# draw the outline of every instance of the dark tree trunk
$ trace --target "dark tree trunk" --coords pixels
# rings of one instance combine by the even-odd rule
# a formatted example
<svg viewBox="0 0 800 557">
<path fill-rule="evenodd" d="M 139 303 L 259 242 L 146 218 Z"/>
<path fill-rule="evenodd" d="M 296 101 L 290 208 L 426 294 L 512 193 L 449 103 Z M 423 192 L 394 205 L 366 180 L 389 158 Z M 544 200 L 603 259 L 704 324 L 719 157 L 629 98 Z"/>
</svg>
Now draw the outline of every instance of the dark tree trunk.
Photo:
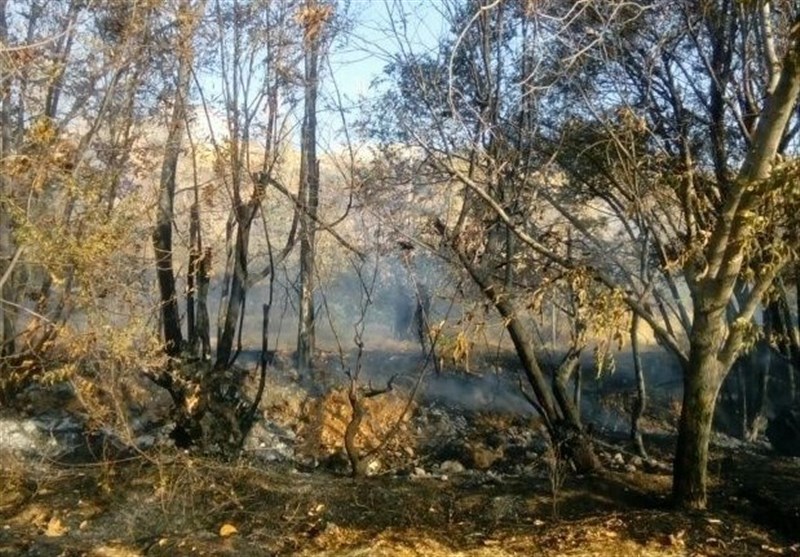
<svg viewBox="0 0 800 557">
<path fill-rule="evenodd" d="M 188 351 L 191 357 L 196 357 L 198 345 L 197 319 L 196 316 L 196 301 L 200 260 L 202 256 L 202 245 L 200 237 L 200 229 L 199 206 L 197 202 L 197 195 L 195 195 L 196 199 L 190 211 L 190 246 L 187 279 L 186 306 L 188 346 Z"/>
<path fill-rule="evenodd" d="M 631 440 L 634 444 L 639 455 L 647 460 L 648 456 L 643 441 L 640 425 L 641 418 L 643 417 L 646 407 L 646 385 L 641 358 L 639 342 L 639 327 L 640 319 L 638 315 L 634 314 L 632 319 L 631 330 L 631 345 L 636 387 L 636 394 L 631 412 Z"/>
<path fill-rule="evenodd" d="M 215 369 L 224 369 L 232 363 L 233 347 L 237 326 L 241 327 L 246 295 L 248 272 L 247 268 L 250 230 L 252 222 L 258 207 L 258 202 L 254 200 L 238 210 L 235 243 L 233 254 L 233 270 L 231 275 L 227 300 L 227 307 L 217 346 L 217 353 L 215 365 Z"/>
<path fill-rule="evenodd" d="M 0 277 L 5 276 L 5 280 L 0 287 L 0 360 L 15 353 L 15 311 L 7 302 L 15 302 L 15 295 L 12 283 L 11 270 L 13 250 L 11 234 L 11 223 L 6 199 L 11 195 L 8 179 L 4 172 L 0 176 Z M 0 160 L 6 161 L 11 149 L 11 141 L 10 82 L 11 74 L 3 72 L 0 77 Z M 6 0 L 1 0 L 0 5 L 0 42 L 8 45 L 8 38 L 6 12 Z"/>
<path fill-rule="evenodd" d="M 316 152 L 318 73 L 318 61 L 321 44 L 322 30 L 319 24 L 310 23 L 305 35 L 305 90 L 304 113 L 301 137 L 301 152 L 300 201 L 302 205 L 300 244 L 300 283 L 297 349 L 297 360 L 298 370 L 302 375 L 307 373 L 312 369 L 315 344 L 315 317 L 314 313 L 316 225 L 319 199 L 319 169 Z M 306 0 L 306 9 L 315 10 L 318 6 L 316 0 Z"/>
<path fill-rule="evenodd" d="M 572 461 L 578 473 L 590 473 L 598 470 L 602 467 L 593 447 L 590 437 L 580 425 L 578 412 L 572 400 L 567 393 L 564 377 L 568 380 L 577 360 L 567 359 L 562 364 L 561 378 L 554 378 L 554 383 L 559 383 L 555 389 L 551 389 L 536 358 L 534 338 L 504 290 L 498 289 L 471 264 L 463 255 L 459 253 L 461 261 L 473 279 L 503 318 L 521 364 L 524 374 L 534 393 L 536 406 L 546 423 L 553 442 L 564 450 L 563 454 Z M 558 391 L 554 396 L 553 390 Z"/>
<path fill-rule="evenodd" d="M 172 233 L 177 164 L 181 153 L 186 115 L 186 104 L 191 85 L 191 73 L 192 51 L 188 42 L 192 39 L 182 34 L 179 44 L 179 63 L 174 103 L 169 125 L 160 178 L 156 224 L 153 234 L 153 241 L 161 307 L 161 315 L 166 352 L 173 356 L 179 356 L 183 342 L 173 266 Z"/>
<path fill-rule="evenodd" d="M 208 297 L 210 278 L 211 261 L 212 255 L 210 248 L 206 248 L 198 264 L 197 275 L 197 280 L 196 333 L 200 343 L 200 357 L 203 361 L 210 357 L 211 350 L 210 343 L 210 321 L 207 303 Z"/>
</svg>

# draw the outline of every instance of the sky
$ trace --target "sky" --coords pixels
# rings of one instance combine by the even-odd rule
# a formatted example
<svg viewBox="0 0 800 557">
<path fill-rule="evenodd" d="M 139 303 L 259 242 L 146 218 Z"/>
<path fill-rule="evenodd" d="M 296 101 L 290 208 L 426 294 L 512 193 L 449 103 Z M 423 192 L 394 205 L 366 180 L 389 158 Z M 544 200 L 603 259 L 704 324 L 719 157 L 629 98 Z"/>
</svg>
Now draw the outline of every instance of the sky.
<svg viewBox="0 0 800 557">
<path fill-rule="evenodd" d="M 349 15 L 353 20 L 353 30 L 349 36 L 334 43 L 329 56 L 329 65 L 323 78 L 322 90 L 323 103 L 337 100 L 336 90 L 348 109 L 348 119 L 356 119 L 359 115 L 359 101 L 377 93 L 377 89 L 372 86 L 373 82 L 381 76 L 386 65 L 398 51 L 399 43 L 391 30 L 393 21 L 396 26 L 406 15 L 408 41 L 416 52 L 429 51 L 436 48 L 437 40 L 446 28 L 445 21 L 441 13 L 443 3 L 438 0 L 350 0 Z M 338 131 L 341 127 L 341 117 L 333 111 L 326 111 L 320 105 L 320 144 L 334 147 L 341 144 L 343 140 Z"/>
<path fill-rule="evenodd" d="M 416 53 L 435 50 L 440 37 L 447 27 L 442 13 L 444 0 L 340 0 L 348 6 L 347 18 L 352 21 L 351 32 L 341 35 L 332 44 L 327 59 L 322 61 L 321 88 L 318 104 L 318 143 L 320 151 L 339 151 L 347 145 L 347 138 L 343 132 L 342 118 L 338 109 L 340 98 L 346 114 L 347 128 L 352 129 L 353 124 L 361 115 L 365 99 L 378 95 L 379 89 L 373 86 L 374 81 L 382 75 L 385 67 L 398 52 L 400 44 L 392 29 L 392 24 L 400 28 L 402 20 L 406 22 L 407 45 Z M 219 97 L 221 90 L 218 74 L 200 76 L 207 99 Z M 217 139 L 228 134 L 224 115 L 213 109 L 210 113 L 212 127 Z M 197 136 L 208 136 L 208 123 L 203 112 L 197 122 Z M 294 141 L 299 148 L 299 126 Z"/>
</svg>

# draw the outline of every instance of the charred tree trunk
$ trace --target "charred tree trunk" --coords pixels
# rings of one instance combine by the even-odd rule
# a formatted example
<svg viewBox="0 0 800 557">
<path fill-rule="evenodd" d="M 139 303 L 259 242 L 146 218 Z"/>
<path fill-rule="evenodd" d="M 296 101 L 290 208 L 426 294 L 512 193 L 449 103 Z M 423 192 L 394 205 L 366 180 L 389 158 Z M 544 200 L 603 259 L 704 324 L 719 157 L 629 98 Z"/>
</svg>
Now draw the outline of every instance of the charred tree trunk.
<svg viewBox="0 0 800 557">
<path fill-rule="evenodd" d="M 646 407 L 646 385 L 641 358 L 639 340 L 639 327 L 640 319 L 638 315 L 634 314 L 632 319 L 631 330 L 631 346 L 636 387 L 636 394 L 631 412 L 631 440 L 634 444 L 638 453 L 642 458 L 647 459 L 648 457 L 644 444 L 640 427 L 640 421 L 644 414 Z"/>
<path fill-rule="evenodd" d="M 160 297 L 161 315 L 166 352 L 172 356 L 179 356 L 183 342 L 173 266 L 172 230 L 174 215 L 174 204 L 177 164 L 181 153 L 186 115 L 186 105 L 191 85 L 191 67 L 193 56 L 191 45 L 192 33 L 183 28 L 177 47 L 179 55 L 177 82 L 173 107 L 168 130 L 160 177 L 156 223 L 153 235 L 153 240 Z M 183 4 L 179 10 L 179 15 L 189 7 Z"/>
<path fill-rule="evenodd" d="M 199 267 L 202 254 L 202 246 L 200 238 L 199 206 L 197 202 L 197 194 L 195 201 L 190 211 L 190 246 L 187 279 L 186 304 L 187 331 L 188 343 L 188 351 L 191 357 L 196 357 L 198 345 L 198 339 L 196 309 L 196 301 L 198 282 Z"/>
<path fill-rule="evenodd" d="M 210 357 L 211 350 L 210 341 L 210 321 L 207 303 L 208 297 L 210 278 L 211 261 L 212 255 L 210 248 L 206 248 L 198 264 L 197 275 L 197 280 L 196 333 L 200 343 L 200 358 L 204 361 Z"/>
<path fill-rule="evenodd" d="M 237 210 L 236 238 L 233 250 L 232 273 L 230 280 L 228 295 L 226 300 L 227 306 L 224 319 L 218 340 L 215 369 L 223 369 L 232 364 L 233 346 L 236 335 L 237 326 L 241 326 L 241 318 L 243 314 L 246 295 L 248 272 L 247 266 L 248 262 L 249 238 L 252 221 L 257 211 L 260 196 L 258 193 L 254 200 Z"/>
<path fill-rule="evenodd" d="M 482 275 L 462 254 L 458 253 L 463 265 L 473 279 L 503 318 L 521 364 L 526 378 L 534 393 L 536 406 L 545 421 L 554 444 L 562 448 L 565 454 L 572 462 L 579 473 L 591 473 L 602 468 L 590 438 L 581 426 L 576 408 L 566 389 L 567 383 L 561 381 L 554 395 L 536 358 L 534 337 L 520 317 L 506 292 L 498 288 L 487 278 Z M 565 361 L 562 374 L 568 378 L 573 369 L 574 361 Z"/>
<path fill-rule="evenodd" d="M 308 21 L 305 30 L 305 104 L 301 138 L 300 201 L 302 208 L 300 242 L 300 283 L 297 346 L 297 359 L 298 371 L 302 374 L 308 373 L 312 367 L 315 344 L 315 326 L 314 303 L 315 279 L 315 224 L 318 211 L 319 189 L 319 170 L 316 151 L 318 72 L 318 62 L 322 31 L 319 21 L 315 23 Z M 312 11 L 319 9 L 316 0 L 307 0 L 306 8 Z"/>
</svg>

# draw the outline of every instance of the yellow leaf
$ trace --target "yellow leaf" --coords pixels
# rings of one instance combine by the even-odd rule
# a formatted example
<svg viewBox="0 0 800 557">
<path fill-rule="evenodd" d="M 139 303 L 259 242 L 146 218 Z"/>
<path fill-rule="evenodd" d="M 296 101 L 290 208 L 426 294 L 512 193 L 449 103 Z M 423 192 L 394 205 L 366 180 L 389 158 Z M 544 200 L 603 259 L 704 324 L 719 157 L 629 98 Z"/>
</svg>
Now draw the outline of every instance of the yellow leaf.
<svg viewBox="0 0 800 557">
<path fill-rule="evenodd" d="M 222 525 L 219 531 L 220 537 L 229 537 L 233 535 L 238 533 L 237 527 L 227 523 Z"/>
<path fill-rule="evenodd" d="M 68 532 L 68 528 L 64 526 L 60 519 L 56 517 L 52 517 L 48 523 L 47 527 L 45 531 L 45 536 L 50 537 L 59 537 L 63 535 Z"/>
</svg>

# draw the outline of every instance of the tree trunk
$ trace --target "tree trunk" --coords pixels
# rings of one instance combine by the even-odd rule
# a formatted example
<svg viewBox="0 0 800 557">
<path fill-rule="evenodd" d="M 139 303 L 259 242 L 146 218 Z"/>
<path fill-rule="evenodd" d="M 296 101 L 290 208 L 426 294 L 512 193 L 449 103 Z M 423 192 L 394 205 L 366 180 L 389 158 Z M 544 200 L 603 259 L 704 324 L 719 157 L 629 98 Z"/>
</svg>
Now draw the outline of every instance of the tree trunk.
<svg viewBox="0 0 800 557">
<path fill-rule="evenodd" d="M 561 408 L 566 420 L 571 423 L 580 428 L 580 415 L 574 401 L 568 390 L 569 382 L 572 377 L 578 369 L 580 362 L 580 350 L 570 350 L 553 375 L 552 387 L 555 399 L 559 407 Z"/>
<path fill-rule="evenodd" d="M 562 366 L 562 379 L 554 378 L 554 383 L 560 383 L 556 388 L 558 392 L 554 395 L 536 358 L 534 338 L 527 326 L 519 317 L 519 313 L 505 291 L 497 288 L 470 263 L 462 253 L 457 252 L 463 265 L 473 279 L 492 303 L 503 318 L 528 382 L 534 392 L 537 409 L 545 421 L 552 440 L 573 463 L 578 473 L 592 473 L 602 468 L 589 436 L 580 425 L 578 413 L 566 390 L 567 380 L 574 369 L 575 360 L 566 359 Z"/>
<path fill-rule="evenodd" d="M 169 126 L 160 178 L 156 224 L 153 234 L 153 240 L 160 297 L 164 339 L 166 352 L 172 356 L 179 356 L 183 342 L 173 266 L 172 233 L 177 164 L 181 153 L 186 115 L 186 104 L 191 85 L 191 67 L 193 56 L 191 48 L 191 29 L 185 29 L 179 20 L 182 33 L 179 38 L 178 51 L 179 64 L 174 102 Z M 179 10 L 178 20 L 189 6 L 182 4 Z"/>
<path fill-rule="evenodd" d="M 197 276 L 196 317 L 196 330 L 197 336 L 200 342 L 200 358 L 205 361 L 210 355 L 211 350 L 210 345 L 210 321 L 207 303 L 209 288 L 211 263 L 212 253 L 210 248 L 206 248 L 198 264 Z"/>
<path fill-rule="evenodd" d="M 257 211 L 259 195 L 242 208 L 237 209 L 235 246 L 233 252 L 233 271 L 231 276 L 224 321 L 218 340 L 215 369 L 224 369 L 232 363 L 233 345 L 236 334 L 237 326 L 241 327 L 241 318 L 244 312 L 248 274 L 247 269 L 250 231 L 253 218 Z"/>
<path fill-rule="evenodd" d="M 315 344 L 315 327 L 314 304 L 315 278 L 315 224 L 318 211 L 319 187 L 319 170 L 316 152 L 316 105 L 318 89 L 318 61 L 322 29 L 318 27 L 312 28 L 315 24 L 310 22 L 306 31 L 305 60 L 305 104 L 301 138 L 301 171 L 300 200 L 304 214 L 301 216 L 300 253 L 300 284 L 297 347 L 297 362 L 299 374 L 307 374 L 312 367 Z M 312 10 L 318 7 L 316 0 L 307 0 L 307 9 Z"/>
<path fill-rule="evenodd" d="M 14 291 L 11 276 L 7 276 L 0 289 L 0 359 L 12 355 L 15 351 L 15 312 L 7 302 L 14 302 Z M 11 234 L 11 224 L 8 210 L 7 201 L 11 193 L 7 176 L 3 172 L 0 176 L 0 277 L 4 276 L 11 266 L 13 248 Z M 0 160 L 5 161 L 9 155 L 11 146 L 10 80 L 11 74 L 3 72 L 0 77 Z M 0 43 L 8 44 L 6 12 L 6 0 L 1 0 L 0 5 Z"/>
<path fill-rule="evenodd" d="M 357 391 L 355 383 L 351 382 L 348 395 L 352 413 L 345 430 L 344 439 L 345 452 L 351 465 L 351 475 L 354 477 L 365 477 L 368 460 L 363 459 L 359 448 L 356 441 L 360 428 L 362 422 L 365 415 L 364 403 L 361 396 Z"/>
<path fill-rule="evenodd" d="M 705 509 L 707 502 L 707 472 L 708 452 L 716 399 L 726 371 L 718 360 L 715 348 L 721 346 L 726 334 L 723 326 L 724 312 L 724 308 L 710 312 L 698 312 L 695 317 L 691 338 L 690 358 L 684 370 L 684 385 L 683 402 L 679 425 L 679 432 L 674 462 L 673 479 L 673 495 L 675 503 L 682 507 L 693 509 Z"/>
<path fill-rule="evenodd" d="M 631 346 L 634 369 L 636 388 L 636 395 L 631 413 L 631 439 L 635 446 L 637 451 L 642 458 L 647 459 L 648 457 L 643 440 L 640 427 L 640 422 L 646 408 L 646 387 L 641 358 L 638 333 L 640 320 L 639 316 L 634 313 L 631 326 Z"/>
<path fill-rule="evenodd" d="M 186 307 L 188 351 L 192 358 L 196 357 L 198 345 L 198 338 L 196 308 L 196 301 L 200 260 L 202 256 L 202 245 L 200 235 L 199 205 L 197 199 L 197 187 L 195 183 L 195 201 L 190 211 L 190 246 L 187 279 Z"/>
</svg>

